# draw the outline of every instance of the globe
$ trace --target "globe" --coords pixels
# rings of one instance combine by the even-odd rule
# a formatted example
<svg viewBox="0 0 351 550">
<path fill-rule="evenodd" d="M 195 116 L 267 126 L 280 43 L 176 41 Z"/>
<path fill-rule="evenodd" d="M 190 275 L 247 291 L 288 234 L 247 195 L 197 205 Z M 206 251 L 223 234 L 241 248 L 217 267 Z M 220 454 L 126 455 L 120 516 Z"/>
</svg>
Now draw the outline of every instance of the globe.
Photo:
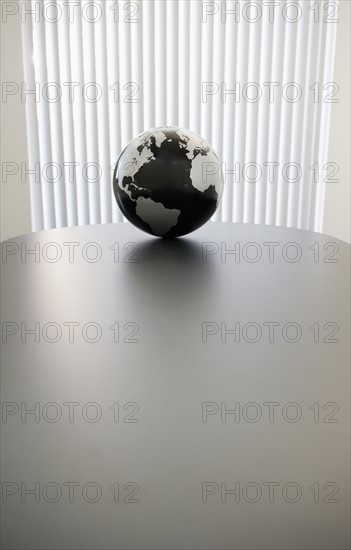
<svg viewBox="0 0 351 550">
<path fill-rule="evenodd" d="M 208 221 L 217 209 L 223 189 L 220 160 L 211 146 L 200 136 L 189 130 L 173 126 L 155 128 L 140 134 L 127 145 L 117 160 L 113 177 L 113 190 L 118 205 L 123 214 L 133 225 L 150 234 L 165 238 L 173 238 L 193 232 Z"/>
</svg>

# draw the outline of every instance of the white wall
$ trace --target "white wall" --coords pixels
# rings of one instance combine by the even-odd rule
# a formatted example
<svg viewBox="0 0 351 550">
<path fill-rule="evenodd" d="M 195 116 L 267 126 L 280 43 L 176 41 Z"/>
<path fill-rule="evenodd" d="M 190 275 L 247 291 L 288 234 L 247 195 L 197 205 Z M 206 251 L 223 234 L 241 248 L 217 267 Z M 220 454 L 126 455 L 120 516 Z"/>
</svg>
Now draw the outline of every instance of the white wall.
<svg viewBox="0 0 351 550">
<path fill-rule="evenodd" d="M 339 21 L 337 35 L 334 80 L 340 87 L 338 95 L 339 103 L 332 105 L 331 118 L 329 160 L 338 163 L 340 168 L 338 173 L 339 183 L 326 184 L 326 195 L 324 232 L 340 239 L 350 242 L 350 95 L 350 14 L 351 2 L 347 0 L 340 0 Z M 22 183 L 20 173 L 13 176 L 9 176 L 6 183 L 1 177 L 1 240 L 25 233 L 30 232 L 30 201 L 28 183 Z M 1 131 L 1 154 L 2 162 L 27 163 L 25 116 L 25 106 L 20 100 L 20 94 L 9 98 L 6 103 L 1 103 L 2 126 Z M 1 19 L 1 82 L 16 82 L 20 84 L 23 79 L 20 18 L 16 15 L 8 18 L 6 23 Z"/>
<path fill-rule="evenodd" d="M 1 163 L 2 168 L 1 187 L 1 241 L 20 234 L 31 232 L 30 213 L 30 203 L 28 183 L 21 183 L 20 169 L 14 176 L 7 176 L 7 183 L 4 179 L 5 163 L 17 163 L 19 167 L 23 161 L 27 164 L 27 145 L 25 119 L 25 106 L 20 99 L 20 94 L 8 98 L 5 103 L 2 95 L 1 110 Z M 4 17 L 1 17 L 1 82 L 16 82 L 19 86 L 23 79 L 22 51 L 20 18 L 15 15 L 3 22 Z"/>
<path fill-rule="evenodd" d="M 340 89 L 338 93 L 339 103 L 332 104 L 330 134 L 329 161 L 336 162 L 339 166 L 339 173 L 334 177 L 339 179 L 339 183 L 330 183 L 326 185 L 324 227 L 323 232 L 351 243 L 350 232 L 350 205 L 351 201 L 350 192 L 350 152 L 351 148 L 350 137 L 350 28 L 351 3 L 349 0 L 341 0 L 336 44 L 336 53 L 334 73 L 334 81 L 339 85 Z"/>
</svg>

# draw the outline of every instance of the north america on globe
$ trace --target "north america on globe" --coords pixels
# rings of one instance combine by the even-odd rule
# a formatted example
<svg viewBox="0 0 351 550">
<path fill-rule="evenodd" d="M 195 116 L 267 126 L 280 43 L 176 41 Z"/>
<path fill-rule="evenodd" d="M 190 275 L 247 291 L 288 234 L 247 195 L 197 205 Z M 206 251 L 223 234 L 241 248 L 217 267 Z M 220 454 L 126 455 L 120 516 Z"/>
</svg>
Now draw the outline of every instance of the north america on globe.
<svg viewBox="0 0 351 550">
<path fill-rule="evenodd" d="M 113 179 L 113 188 L 117 204 L 126 218 L 138 228 L 153 235 L 165 238 L 172 238 L 187 234 L 197 229 L 209 220 L 216 210 L 222 194 L 223 187 L 220 160 L 211 146 L 203 139 L 192 131 L 173 126 L 155 128 L 139 135 L 128 144 L 121 154 L 116 164 Z"/>
</svg>

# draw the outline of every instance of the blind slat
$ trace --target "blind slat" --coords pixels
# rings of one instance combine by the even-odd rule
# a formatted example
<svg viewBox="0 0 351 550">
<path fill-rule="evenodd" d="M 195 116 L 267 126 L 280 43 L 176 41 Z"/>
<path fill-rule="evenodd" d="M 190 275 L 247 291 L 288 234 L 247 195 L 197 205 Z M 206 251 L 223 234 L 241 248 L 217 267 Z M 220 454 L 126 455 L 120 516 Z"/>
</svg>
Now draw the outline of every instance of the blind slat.
<svg viewBox="0 0 351 550">
<path fill-rule="evenodd" d="M 63 122 L 61 110 L 61 101 L 53 101 L 49 100 L 50 132 L 53 163 L 53 180 L 54 200 L 56 227 L 63 227 L 67 226 L 67 215 L 66 198 L 64 161 L 63 138 Z M 61 81 L 60 74 L 58 32 L 57 25 L 45 25 L 46 37 L 47 78 L 49 83 L 55 83 L 53 87 L 50 84 L 51 91 L 47 90 L 49 99 L 53 91 L 53 99 L 55 99 L 57 92 L 56 82 L 59 87 Z M 47 1 L 44 5 L 48 5 Z"/>
<path fill-rule="evenodd" d="M 26 126 L 28 149 L 28 157 L 29 165 L 32 169 L 40 158 L 40 150 L 38 130 L 37 109 L 37 105 L 33 96 L 31 96 L 27 98 L 26 107 Z M 35 76 L 33 54 L 33 35 L 32 18 L 27 18 L 25 23 L 22 26 L 22 44 L 24 71 L 24 78 L 27 88 L 31 90 L 35 90 Z M 28 173 L 28 177 L 30 193 L 31 217 L 32 231 L 38 231 L 44 229 L 43 200 L 41 183 L 34 173 Z M 30 1 L 27 1 L 26 7 L 30 9 Z"/>
<path fill-rule="evenodd" d="M 270 119 L 271 105 L 267 99 L 267 91 L 263 84 L 265 82 L 270 82 L 271 78 L 271 63 L 273 52 L 272 48 L 273 44 L 273 33 L 272 24 L 267 17 L 262 22 L 259 65 L 260 69 L 259 85 L 260 85 L 259 91 L 262 95 L 262 99 L 258 103 L 258 124 L 256 142 L 256 160 L 261 177 L 256 184 L 255 211 L 255 223 L 261 224 L 265 224 L 267 193 L 268 167 L 267 165 L 269 145 L 270 129 Z"/>
<path fill-rule="evenodd" d="M 121 141 L 121 128 L 120 97 L 118 93 L 120 84 L 119 55 L 119 45 L 116 20 L 117 18 L 114 11 L 115 4 L 114 0 L 109 0 L 106 3 L 106 42 L 107 68 L 108 102 L 109 134 L 109 161 L 111 173 L 122 148 Z M 111 199 L 112 213 L 112 222 L 120 222 L 123 220 L 123 216 L 116 204 L 113 195 Z M 110 50 L 114 52 L 113 56 L 109 54 Z M 113 191 L 111 186 L 110 191 L 112 196 Z"/>
<path fill-rule="evenodd" d="M 242 21 L 238 27 L 238 39 L 236 65 L 235 93 L 238 100 L 236 104 L 235 129 L 234 134 L 234 157 L 235 167 L 239 169 L 235 176 L 234 189 L 234 196 L 233 221 L 238 222 L 243 222 L 244 191 L 243 180 L 241 172 L 245 163 L 246 116 L 247 103 L 243 95 L 243 87 L 248 81 L 248 61 L 249 39 L 249 23 L 246 21 Z"/>
<path fill-rule="evenodd" d="M 82 19 L 83 64 L 84 76 L 84 96 L 86 127 L 86 136 L 85 134 L 87 152 L 87 156 L 89 160 L 85 174 L 87 181 L 89 196 L 89 213 L 90 223 L 101 223 L 101 208 L 100 204 L 101 200 L 100 189 L 100 167 L 98 149 L 98 134 L 97 111 L 97 104 L 102 100 L 102 96 L 104 92 L 101 88 L 101 84 L 97 82 L 96 75 L 96 67 L 94 41 L 95 26 L 102 22 L 100 21 L 93 26 L 89 19 L 94 16 L 91 10 L 92 4 L 87 0 L 83 0 L 82 7 L 85 15 Z"/>
<path fill-rule="evenodd" d="M 315 215 L 314 230 L 318 232 L 322 232 L 326 181 L 325 180 L 326 173 L 325 168 L 325 164 L 327 160 L 328 152 L 328 141 L 325 137 L 329 135 L 331 110 L 331 104 L 328 100 L 321 112 L 320 136 L 318 154 L 318 161 L 320 177 L 316 197 Z M 326 84 L 332 82 L 335 55 L 336 37 L 336 30 L 335 25 L 327 25 L 326 31 L 325 48 L 325 54 L 323 57 L 323 75 L 322 82 Z M 332 86 L 327 88 L 327 92 L 334 92 L 333 83 Z M 327 9 L 327 2 L 323 3 Z"/>
<path fill-rule="evenodd" d="M 97 103 L 98 152 L 99 162 L 101 170 L 100 188 L 101 204 L 101 223 L 107 223 L 112 221 L 112 204 L 111 181 L 110 159 L 109 150 L 110 122 L 108 114 L 108 95 L 110 91 L 108 88 L 107 69 L 106 18 L 106 3 L 100 0 L 98 3 L 101 11 L 101 17 L 95 27 L 95 45 L 96 75 L 97 81 L 102 90 L 102 95 L 100 99 Z"/>
<path fill-rule="evenodd" d="M 189 126 L 191 130 L 201 135 L 201 103 L 202 99 L 201 92 L 201 66 L 202 44 L 202 30 L 203 26 L 202 21 L 202 7 L 201 2 L 190 2 L 190 16 L 191 24 L 189 28 L 190 34 L 190 46 L 189 51 L 190 55 L 189 84 L 188 92 L 189 100 Z"/>
<path fill-rule="evenodd" d="M 189 128 L 189 114 L 190 106 L 189 93 L 190 71 L 190 2 L 179 2 L 179 24 L 177 41 L 179 45 L 179 125 L 185 128 Z"/>
<path fill-rule="evenodd" d="M 70 26 L 68 16 L 68 12 L 64 12 L 58 22 L 58 39 L 60 46 L 58 58 L 59 58 L 60 83 L 62 91 L 64 88 L 64 83 L 72 82 L 70 48 Z M 65 161 L 70 163 L 75 162 L 74 132 L 73 113 L 72 103 L 69 101 L 62 101 L 62 123 L 63 145 L 63 154 Z M 67 226 L 73 226 L 78 224 L 77 189 L 76 182 L 77 170 L 65 167 L 65 171 L 67 211 Z"/>
<path fill-rule="evenodd" d="M 178 28 L 179 20 L 178 7 L 179 3 L 175 0 L 168 0 L 166 3 L 167 11 L 166 16 L 167 28 L 166 39 L 167 61 L 167 125 L 179 125 L 179 111 L 178 88 L 178 83 L 179 79 L 178 72 L 179 59 L 178 52 Z"/>
<path fill-rule="evenodd" d="M 306 52 L 308 49 L 308 36 L 309 32 L 308 19 L 308 14 L 309 6 L 307 2 L 300 2 L 299 4 L 303 15 L 297 29 L 295 64 L 295 75 L 294 79 L 299 85 L 302 91 L 301 98 L 297 102 L 293 104 L 292 112 L 291 131 L 291 144 L 290 148 L 289 159 L 297 164 L 300 171 L 300 175 L 298 181 L 288 182 L 288 193 L 287 202 L 288 208 L 286 224 L 289 227 L 297 227 L 298 221 L 298 198 L 304 181 L 304 177 L 309 167 L 304 166 L 302 152 L 303 135 L 306 128 L 304 124 L 305 120 L 305 110 L 308 109 L 308 105 L 310 98 L 306 88 L 306 79 L 311 69 L 306 60 Z"/>
<path fill-rule="evenodd" d="M 255 180 L 257 171 L 253 165 L 256 161 L 257 149 L 258 111 L 259 107 L 259 103 L 251 100 L 255 98 L 257 93 L 257 89 L 254 85 L 249 87 L 247 93 L 250 99 L 247 105 L 246 119 L 245 166 L 241 169 L 243 180 L 244 195 L 243 202 L 243 221 L 246 223 L 254 223 L 255 214 L 256 188 Z M 248 76 L 247 81 L 250 83 L 260 83 L 260 52 L 262 25 L 262 19 L 255 24 L 255 29 L 250 28 L 248 59 Z"/>
<path fill-rule="evenodd" d="M 268 93 L 269 95 L 269 125 L 268 148 L 268 153 L 266 161 L 271 164 L 267 165 L 266 187 L 267 191 L 266 198 L 266 209 L 265 224 L 274 225 L 276 221 L 277 185 L 277 176 L 278 170 L 274 163 L 278 163 L 279 153 L 279 144 L 280 132 L 279 134 L 281 112 L 282 96 L 281 88 L 282 82 L 284 51 L 285 44 L 284 37 L 286 30 L 286 24 L 282 17 L 278 17 L 272 29 L 273 35 L 271 71 L 269 82 L 270 82 Z M 280 86 L 277 91 L 276 85 Z"/>
<path fill-rule="evenodd" d="M 166 65 L 167 61 L 167 37 L 166 30 L 167 26 L 166 19 L 166 2 L 159 0 L 155 0 L 155 34 L 154 38 L 155 50 L 155 104 L 155 112 L 156 126 L 167 125 L 167 69 Z"/>
<path fill-rule="evenodd" d="M 292 115 L 294 103 L 290 102 L 290 97 L 294 98 L 296 82 L 295 75 L 295 64 L 294 62 L 296 50 L 296 37 L 298 24 L 293 24 L 286 23 L 285 28 L 284 51 L 281 84 L 280 88 L 282 96 L 280 120 L 278 159 L 279 164 L 278 168 L 277 187 L 277 191 L 275 221 L 276 225 L 286 225 L 288 205 L 287 204 L 289 184 L 288 179 L 294 177 L 288 164 L 290 160 L 290 148 L 292 136 Z M 293 87 L 288 85 L 293 82 Z"/>
<path fill-rule="evenodd" d="M 212 111 L 212 129 L 211 144 L 221 159 L 223 155 L 223 125 L 224 107 L 220 97 L 220 90 L 221 84 L 224 80 L 225 62 L 225 50 L 226 26 L 222 23 L 221 18 L 217 17 L 214 22 L 213 66 L 213 79 L 219 88 L 219 92 L 216 93 Z M 220 221 L 222 218 L 222 200 L 220 204 L 212 218 L 213 221 Z"/>
<path fill-rule="evenodd" d="M 43 206 L 43 222 L 44 229 L 50 229 L 56 227 L 55 210 L 55 205 L 53 185 L 53 159 L 51 146 L 50 119 L 49 102 L 45 100 L 43 96 L 39 94 L 39 100 L 37 104 L 38 129 L 39 139 L 39 157 L 41 178 Z M 35 82 L 39 84 L 39 93 L 44 91 L 44 87 L 48 82 L 48 77 L 46 51 L 45 22 L 42 17 L 35 25 L 35 31 L 33 34 L 33 54 L 35 61 Z M 35 2 L 32 0 L 32 10 L 35 10 Z"/>
<path fill-rule="evenodd" d="M 143 62 L 143 27 L 142 23 L 143 19 L 143 2 L 140 1 L 134 2 L 138 9 L 136 16 L 137 21 L 130 24 L 131 30 L 131 74 L 133 85 L 137 90 L 134 104 L 132 104 L 133 110 L 133 135 L 135 136 L 141 133 L 144 128 L 143 120 L 144 102 Z M 132 99 L 134 102 L 134 95 Z"/>
<path fill-rule="evenodd" d="M 84 80 L 83 65 L 82 36 L 82 22 L 80 17 L 75 17 L 70 24 L 70 45 L 71 71 L 72 83 L 77 83 L 79 86 L 70 86 L 73 113 L 74 133 L 75 162 L 77 163 L 76 171 L 77 175 L 77 199 L 78 221 L 79 225 L 85 225 L 90 223 L 89 206 L 88 185 L 84 178 L 85 168 L 87 164 L 86 131 L 86 120 L 83 93 Z"/>
</svg>

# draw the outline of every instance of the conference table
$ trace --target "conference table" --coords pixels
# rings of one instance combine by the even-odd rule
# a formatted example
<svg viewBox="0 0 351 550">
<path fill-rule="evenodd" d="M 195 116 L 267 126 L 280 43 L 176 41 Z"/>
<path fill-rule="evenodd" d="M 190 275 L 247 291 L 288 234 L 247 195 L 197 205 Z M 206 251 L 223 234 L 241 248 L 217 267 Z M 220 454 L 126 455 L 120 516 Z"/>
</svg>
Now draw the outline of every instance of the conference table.
<svg viewBox="0 0 351 550">
<path fill-rule="evenodd" d="M 350 349 L 350 245 L 329 236 L 308 231 L 250 224 L 210 223 L 189 235 L 173 240 L 164 240 L 145 234 L 126 222 L 50 230 L 20 236 L 2 243 L 2 420 L 2 544 L 4 549 L 295 549 L 349 549 Z"/>
</svg>

